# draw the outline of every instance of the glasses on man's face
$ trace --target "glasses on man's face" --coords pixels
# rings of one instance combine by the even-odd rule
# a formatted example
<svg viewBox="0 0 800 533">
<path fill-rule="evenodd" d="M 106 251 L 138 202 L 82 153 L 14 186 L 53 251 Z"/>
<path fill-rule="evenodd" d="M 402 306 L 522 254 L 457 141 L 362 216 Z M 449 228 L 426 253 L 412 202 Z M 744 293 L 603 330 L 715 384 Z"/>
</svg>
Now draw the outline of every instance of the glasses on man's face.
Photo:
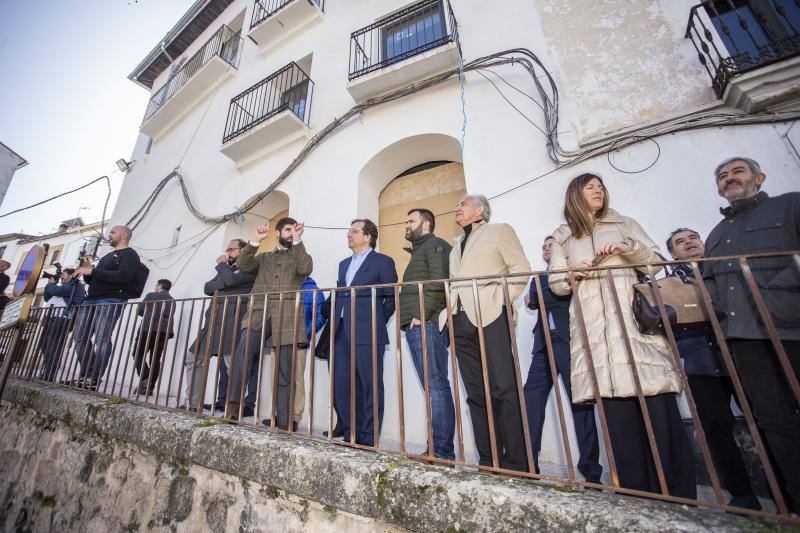
<svg viewBox="0 0 800 533">
<path fill-rule="evenodd" d="M 350 228 L 348 231 L 348 235 L 352 234 L 363 233 L 363 230 L 355 228 Z"/>
<path fill-rule="evenodd" d="M 227 248 L 226 251 L 228 253 L 235 252 L 239 250 L 239 248 Z"/>
</svg>

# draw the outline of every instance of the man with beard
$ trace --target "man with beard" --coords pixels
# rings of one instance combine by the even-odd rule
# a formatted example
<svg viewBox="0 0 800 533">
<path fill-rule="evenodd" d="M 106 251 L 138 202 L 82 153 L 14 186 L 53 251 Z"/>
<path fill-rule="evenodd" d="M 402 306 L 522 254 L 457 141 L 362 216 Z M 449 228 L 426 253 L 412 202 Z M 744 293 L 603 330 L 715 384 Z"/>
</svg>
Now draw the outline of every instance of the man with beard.
<svg viewBox="0 0 800 533">
<path fill-rule="evenodd" d="M 109 231 L 107 243 L 114 249 L 102 258 L 96 266 L 86 263 L 75 270 L 73 278 L 82 276 L 88 287 L 88 295 L 76 315 L 74 326 L 77 355 L 80 365 L 79 385 L 95 390 L 106 369 L 113 352 L 112 335 L 114 327 L 124 308 L 123 304 L 130 298 L 130 292 L 140 270 L 141 264 L 137 251 L 129 247 L 129 242 L 132 237 L 131 229 L 124 226 L 115 226 Z"/>
<path fill-rule="evenodd" d="M 800 371 L 800 273 L 789 252 L 800 249 L 800 193 L 792 192 L 772 197 L 760 189 L 767 177 L 757 162 L 749 158 L 737 156 L 724 161 L 717 166 L 714 174 L 719 195 L 728 201 L 729 206 L 720 210 L 724 218 L 710 233 L 705 244 L 707 258 L 783 251 L 784 255 L 748 259 L 748 263 L 791 367 L 790 374 L 785 373 L 769 335 L 765 321 L 760 315 L 738 260 L 709 261 L 703 271 L 703 277 L 713 302 L 725 316 L 720 322 L 758 425 L 764 434 L 784 482 L 790 509 L 797 511 L 800 507 L 800 411 L 789 380 L 797 381 Z"/>
<path fill-rule="evenodd" d="M 422 306 L 420 302 L 418 284 L 405 285 L 401 288 L 399 316 L 401 327 L 405 332 L 415 370 L 421 384 L 425 389 L 425 359 L 427 359 L 427 382 L 430 399 L 433 452 L 436 457 L 451 460 L 455 458 L 453 444 L 455 424 L 454 406 L 448 377 L 447 352 L 445 340 L 438 326 L 438 316 L 445 307 L 444 285 L 440 283 L 428 283 L 423 285 Z M 433 234 L 435 223 L 435 216 L 429 209 L 415 208 L 408 212 L 405 227 L 405 237 L 412 245 L 404 249 L 412 255 L 403 275 L 403 282 L 449 279 L 449 255 L 452 248 L 447 242 Z M 423 354 L 423 327 L 426 348 Z M 424 323 L 420 310 L 421 306 L 424 310 Z"/>
<path fill-rule="evenodd" d="M 303 283 L 313 270 L 313 262 L 301 240 L 305 225 L 287 216 L 277 221 L 276 226 L 278 241 L 276 247 L 270 252 L 257 253 L 259 245 L 269 234 L 269 226 L 256 227 L 254 237 L 242 251 L 238 261 L 239 269 L 257 275 L 251 294 L 256 295 L 248 312 L 242 319 L 238 343 L 233 360 L 230 365 L 229 394 L 226 415 L 234 419 L 238 418 L 244 369 L 259 352 L 264 342 L 271 337 L 277 363 L 276 374 L 272 378 L 277 380 L 276 413 L 277 427 L 287 430 L 291 420 L 295 429 L 297 423 L 289 413 L 293 351 L 296 356 L 295 373 L 302 374 L 305 367 L 305 352 L 301 350 L 307 346 L 306 327 L 302 315 L 296 316 L 293 294 L 284 294 L 282 299 L 276 294 L 269 294 L 266 308 L 263 294 L 301 290 Z M 266 319 L 266 325 L 262 333 L 262 324 Z"/>
<path fill-rule="evenodd" d="M 212 356 L 230 356 L 234 350 L 234 342 L 239 330 L 236 312 L 239 308 L 239 319 L 246 313 L 250 294 L 255 278 L 255 274 L 241 271 L 237 265 L 240 252 L 248 243 L 241 239 L 234 239 L 229 242 L 225 252 L 216 259 L 215 276 L 204 284 L 204 293 L 214 298 L 206 310 L 204 324 L 196 340 L 190 343 L 185 362 L 185 393 L 189 408 L 193 410 L 197 409 L 202 399 L 203 387 L 203 370 L 207 351 L 209 361 Z M 220 357 L 218 360 L 219 370 L 218 390 L 215 408 L 224 412 L 227 395 L 228 371 L 224 357 Z M 255 393 L 258 370 L 257 358 L 253 358 L 248 381 L 248 394 L 245 400 L 244 415 L 251 416 L 255 403 Z M 212 405 L 204 405 L 204 409 L 210 409 Z"/>
</svg>

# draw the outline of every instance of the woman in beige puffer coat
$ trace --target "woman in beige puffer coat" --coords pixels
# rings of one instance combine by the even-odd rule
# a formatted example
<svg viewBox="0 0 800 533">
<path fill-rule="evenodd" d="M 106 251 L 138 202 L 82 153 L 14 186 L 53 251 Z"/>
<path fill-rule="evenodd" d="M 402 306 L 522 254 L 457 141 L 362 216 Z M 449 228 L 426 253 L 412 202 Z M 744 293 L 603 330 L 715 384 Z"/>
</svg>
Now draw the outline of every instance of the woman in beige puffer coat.
<svg viewBox="0 0 800 533">
<path fill-rule="evenodd" d="M 661 492 L 637 396 L 622 327 L 627 334 L 650 416 L 655 438 L 670 494 L 691 498 L 696 496 L 695 476 L 689 442 L 678 410 L 676 398 L 683 388 L 669 347 L 664 336 L 641 334 L 636 326 L 631 307 L 633 293 L 632 286 L 638 281 L 635 269 L 611 269 L 621 314 L 617 310 L 605 271 L 573 272 L 574 285 L 565 273 L 552 272 L 549 277 L 551 291 L 560 295 L 573 294 L 570 310 L 571 385 L 574 403 L 595 402 L 594 389 L 590 370 L 593 365 L 604 408 L 620 482 L 623 487 L 654 492 Z M 635 220 L 621 215 L 608 207 L 608 195 L 601 178 L 593 174 L 582 174 L 572 180 L 567 189 L 564 212 L 567 223 L 555 229 L 549 271 L 590 267 L 595 258 L 602 258 L 602 266 L 648 263 L 661 261 L 657 247 Z M 580 303 L 588 338 L 588 349 L 581 333 L 575 307 Z"/>
</svg>

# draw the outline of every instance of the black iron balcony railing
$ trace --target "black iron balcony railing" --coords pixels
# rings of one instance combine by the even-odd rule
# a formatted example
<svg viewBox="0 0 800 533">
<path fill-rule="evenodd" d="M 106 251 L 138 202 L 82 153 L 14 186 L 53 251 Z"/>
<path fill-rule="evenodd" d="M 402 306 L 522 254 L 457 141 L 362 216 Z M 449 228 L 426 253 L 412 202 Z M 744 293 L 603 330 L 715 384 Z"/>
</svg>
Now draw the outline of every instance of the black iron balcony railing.
<svg viewBox="0 0 800 533">
<path fill-rule="evenodd" d="M 349 76 L 350 80 L 393 64 L 450 42 L 458 43 L 457 23 L 449 1 L 437 0 L 424 0 L 384 18 L 351 34 L 349 64 Z"/>
<path fill-rule="evenodd" d="M 303 122 L 308 124 L 310 115 L 310 105 L 313 88 L 313 83 L 308 76 L 296 63 L 292 62 L 233 98 L 231 101 L 224 131 L 223 144 L 231 140 L 285 110 L 290 110 Z"/>
<path fill-rule="evenodd" d="M 251 19 L 250 29 L 252 29 L 259 25 L 268 18 L 272 16 L 289 4 L 296 0 L 255 0 L 254 7 Z M 297 0 L 300 1 L 304 1 L 312 2 L 318 5 L 324 11 L 324 0 Z"/>
<path fill-rule="evenodd" d="M 718 344 L 720 363 L 730 377 L 730 385 L 741 409 L 751 444 L 742 444 L 758 457 L 751 474 L 754 481 L 763 475 L 767 486 L 759 491 L 766 508 L 760 511 L 726 502 L 716 447 L 709 443 L 681 357 L 676 337 L 681 332 L 671 321 L 661 283 L 651 284 L 673 367 L 682 385 L 694 429 L 689 436 L 700 451 L 695 470 L 683 472 L 705 488 L 695 499 L 671 493 L 666 484 L 665 468 L 657 458 L 666 439 L 655 442 L 651 419 L 662 416 L 649 409 L 638 373 L 646 371 L 653 380 L 652 368 L 635 357 L 630 342 L 630 323 L 624 321 L 616 271 L 634 268 L 656 272 L 669 263 L 637 264 L 377 285 L 126 303 L 85 304 L 66 310 L 62 307 L 33 308 L 22 330 L 0 332 L 0 361 L 13 378 L 45 381 L 106 396 L 264 429 L 264 423 L 274 430 L 340 446 L 372 450 L 440 464 L 504 474 L 558 484 L 650 498 L 773 519 L 797 526 L 800 518 L 791 512 L 779 483 L 782 462 L 770 456 L 754 412 L 745 394 L 743 373 L 737 366 L 715 310 L 720 306 L 702 282 L 697 285 L 699 300 L 710 322 L 699 332 Z M 557 422 L 553 442 L 566 465 L 534 464 L 535 441 L 528 426 L 520 354 L 514 339 L 531 332 L 516 332 L 512 319 L 514 305 L 511 288 L 535 284 L 539 312 L 547 317 L 549 305 L 541 294 L 545 275 L 565 273 L 579 295 L 581 283 L 599 284 L 608 292 L 628 360 L 619 369 L 629 373 L 648 439 L 641 452 L 652 456 L 660 490 L 632 489 L 618 472 L 617 444 L 609 432 L 607 409 L 615 397 L 599 390 L 598 374 L 606 363 L 594 363 L 587 325 L 603 310 L 586 309 L 580 298 L 574 298 L 570 321 L 586 354 L 591 387 L 608 468 L 601 480 L 582 481 L 576 472 L 560 387 L 554 389 Z M 477 455 L 468 449 L 466 426 L 476 416 L 462 396 L 465 367 L 461 351 L 468 348 L 484 377 L 481 388 L 489 407 L 495 376 L 487 370 L 498 355 L 485 347 L 482 308 L 489 304 L 480 287 L 494 286 L 501 291 L 512 363 L 514 393 L 505 400 L 508 412 L 517 411 L 521 421 L 514 437 L 524 443 L 527 464 L 508 468 L 499 461 L 504 453 L 491 438 L 491 462 L 476 463 Z M 424 301 L 429 287 L 442 291 L 447 310 L 453 301 L 471 292 L 480 340 L 477 354 L 455 333 L 455 316 L 448 313 L 441 353 L 425 335 L 439 335 L 438 324 L 421 330 L 421 366 L 415 366 L 420 387 L 403 380 L 403 366 L 410 363 L 411 354 L 404 344 L 399 320 L 385 324 L 384 309 L 400 310 L 400 293 L 418 294 L 420 322 L 436 321 L 438 317 L 426 317 Z M 743 279 L 758 313 L 753 319 L 765 325 L 788 392 L 783 399 L 796 409 L 800 391 L 788 344 L 782 342 L 775 325 L 781 316 L 758 281 L 756 267 L 766 260 L 790 256 L 797 275 L 800 264 L 800 251 L 680 261 L 700 279 L 700 264 L 726 260 Z M 434 368 L 441 372 L 454 405 L 451 434 L 441 443 L 454 447 L 455 459 L 435 456 L 433 426 L 446 423 L 433 417 L 431 394 Z M 334 434 L 334 420 L 349 408 L 352 424 L 370 408 L 354 383 L 357 378 L 370 383 L 372 424 L 347 433 L 341 441 Z M 356 331 L 371 330 L 371 358 L 357 357 L 367 370 L 356 370 L 355 344 L 339 346 L 345 312 L 349 318 L 349 338 L 356 339 Z M 554 348 L 549 327 L 542 330 L 551 383 L 558 383 Z M 483 415 L 490 435 L 495 435 L 497 420 L 489 409 Z M 288 346 L 291 352 L 269 358 L 273 346 Z M 270 323 L 266 315 L 247 312 L 257 308 L 273 310 Z M 327 359 L 328 376 L 320 367 L 317 357 Z M 424 456 L 409 451 L 428 443 Z M 245 386 L 251 371 L 258 372 L 254 384 Z M 213 401 L 223 396 L 228 402 L 220 409 Z M 231 358 L 225 371 L 220 363 L 223 355 Z M 389 371 L 379 370 L 379 362 L 396 367 Z M 274 336 L 270 342 L 259 332 L 269 330 Z M 325 323 L 324 299 L 331 310 Z M 430 365 L 431 358 L 442 356 L 442 361 Z M 252 393 L 252 405 L 248 408 L 246 395 Z M 278 399 L 279 386 L 288 394 Z M 275 421 L 287 417 L 283 428 Z"/>
<path fill-rule="evenodd" d="M 241 48 L 241 31 L 235 32 L 224 24 L 211 37 L 177 72 L 172 75 L 162 87 L 151 97 L 144 119 L 145 122 L 183 87 L 198 71 L 214 57 L 218 57 L 235 68 L 238 66 Z"/>
<path fill-rule="evenodd" d="M 713 88 L 718 97 L 722 97 L 729 81 L 735 76 L 784 59 L 800 54 L 800 3 L 793 0 L 707 0 L 691 8 L 685 36 L 689 38 L 697 51 L 699 60 L 711 77 Z M 714 32 L 719 38 L 720 42 L 715 41 Z"/>
</svg>

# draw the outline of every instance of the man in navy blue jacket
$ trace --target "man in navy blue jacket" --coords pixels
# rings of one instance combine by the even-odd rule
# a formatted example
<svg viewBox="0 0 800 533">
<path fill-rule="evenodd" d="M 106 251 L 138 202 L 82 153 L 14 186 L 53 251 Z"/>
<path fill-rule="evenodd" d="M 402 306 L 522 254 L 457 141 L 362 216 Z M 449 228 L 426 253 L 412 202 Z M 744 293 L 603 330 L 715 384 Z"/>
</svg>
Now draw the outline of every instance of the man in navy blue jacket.
<svg viewBox="0 0 800 533">
<path fill-rule="evenodd" d="M 375 446 L 383 416 L 384 400 L 383 375 L 383 358 L 385 347 L 389 341 L 386 326 L 395 309 L 392 288 L 380 288 L 375 290 L 375 345 L 373 345 L 371 289 L 355 290 L 355 317 L 351 313 L 351 291 L 337 291 L 335 308 L 332 317 L 335 334 L 334 357 L 332 362 L 334 375 L 334 400 L 337 412 L 342 420 L 345 440 L 350 440 L 351 427 L 355 433 L 355 442 L 369 446 Z M 391 258 L 374 250 L 378 237 L 378 228 L 370 219 L 357 219 L 352 222 L 348 235 L 348 245 L 354 254 L 339 263 L 337 287 L 354 287 L 358 286 L 396 283 L 398 279 L 394 262 Z M 351 420 L 351 347 L 355 353 L 355 389 L 354 393 L 355 411 L 355 420 Z M 373 347 L 377 355 L 377 382 L 373 384 Z M 373 403 L 373 386 L 377 386 L 377 407 Z M 375 410 L 378 417 L 378 431 L 375 433 L 374 418 Z"/>
<path fill-rule="evenodd" d="M 599 445 L 594 413 L 594 406 L 590 404 L 577 405 L 572 403 L 570 368 L 571 362 L 570 350 L 569 311 L 571 296 L 557 296 L 550 292 L 547 275 L 540 276 L 542 288 L 542 297 L 546 310 L 546 316 L 539 307 L 539 302 L 535 279 L 531 282 L 529 295 L 526 296 L 526 303 L 530 309 L 539 310 L 534 332 L 533 356 L 524 390 L 530 436 L 537 470 L 547 400 L 553 385 L 544 328 L 549 328 L 556 369 L 556 373 L 560 375 L 572 409 L 573 419 L 579 450 L 578 469 L 587 481 L 600 483 L 602 468 L 599 462 Z M 542 246 L 542 258 L 549 265 L 553 237 L 548 235 Z"/>
<path fill-rule="evenodd" d="M 734 436 L 735 417 L 731 409 L 731 398 L 737 401 L 730 376 L 724 364 L 718 344 L 710 327 L 675 332 L 677 346 L 705 434 L 711 455 L 724 487 L 731 495 L 730 505 L 760 510 L 760 504 L 753 491 L 744 461 Z M 695 231 L 687 228 L 677 228 L 667 239 L 667 248 L 674 259 L 681 260 L 695 259 L 703 257 L 705 249 L 699 234 Z M 679 264 L 672 268 L 672 275 L 694 278 L 693 270 L 689 264 Z"/>
</svg>

